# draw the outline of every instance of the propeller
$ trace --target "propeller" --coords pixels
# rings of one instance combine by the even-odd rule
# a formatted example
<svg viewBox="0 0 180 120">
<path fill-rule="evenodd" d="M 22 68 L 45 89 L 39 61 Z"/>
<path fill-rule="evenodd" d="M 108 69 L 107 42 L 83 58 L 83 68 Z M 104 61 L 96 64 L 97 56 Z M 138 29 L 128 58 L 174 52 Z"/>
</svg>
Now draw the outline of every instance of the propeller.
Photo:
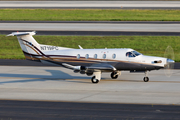
<svg viewBox="0 0 180 120">
<path fill-rule="evenodd" d="M 172 73 L 173 75 L 173 70 L 171 69 L 174 69 L 174 60 L 175 58 L 173 48 L 170 46 L 168 46 L 165 51 L 164 56 L 166 59 L 167 57 L 167 63 L 164 70 L 165 74 L 167 77 L 171 77 Z"/>
</svg>

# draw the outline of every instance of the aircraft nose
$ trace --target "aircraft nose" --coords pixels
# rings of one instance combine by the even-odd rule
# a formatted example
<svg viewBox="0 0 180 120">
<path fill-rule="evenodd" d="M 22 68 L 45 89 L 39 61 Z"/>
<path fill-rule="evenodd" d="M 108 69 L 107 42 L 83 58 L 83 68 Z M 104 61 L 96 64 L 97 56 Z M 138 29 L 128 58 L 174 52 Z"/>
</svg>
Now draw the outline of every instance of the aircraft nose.
<svg viewBox="0 0 180 120">
<path fill-rule="evenodd" d="M 174 63 L 175 61 L 171 59 L 167 59 L 167 63 Z"/>
</svg>

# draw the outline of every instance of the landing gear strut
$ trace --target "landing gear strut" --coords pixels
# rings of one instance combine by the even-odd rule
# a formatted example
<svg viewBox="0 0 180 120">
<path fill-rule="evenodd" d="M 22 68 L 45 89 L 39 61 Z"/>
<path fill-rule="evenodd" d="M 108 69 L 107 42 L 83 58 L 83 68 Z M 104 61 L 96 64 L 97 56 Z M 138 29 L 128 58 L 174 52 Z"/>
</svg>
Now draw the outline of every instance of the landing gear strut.
<svg viewBox="0 0 180 120">
<path fill-rule="evenodd" d="M 121 74 L 121 72 L 119 71 L 113 71 L 111 74 L 111 78 L 113 79 L 117 79 L 119 74 L 120 76 Z"/>
<path fill-rule="evenodd" d="M 95 77 L 94 75 L 91 79 L 92 83 L 98 83 L 99 81 L 99 80 L 95 78 Z"/>
<path fill-rule="evenodd" d="M 147 77 L 148 75 L 147 71 L 145 71 L 145 76 L 143 80 L 145 81 L 143 82 L 148 82 L 149 81 L 149 77 Z"/>
<path fill-rule="evenodd" d="M 95 77 L 94 75 L 91 79 L 92 83 L 98 83 L 101 79 L 101 71 L 95 71 L 94 73 Z"/>
</svg>

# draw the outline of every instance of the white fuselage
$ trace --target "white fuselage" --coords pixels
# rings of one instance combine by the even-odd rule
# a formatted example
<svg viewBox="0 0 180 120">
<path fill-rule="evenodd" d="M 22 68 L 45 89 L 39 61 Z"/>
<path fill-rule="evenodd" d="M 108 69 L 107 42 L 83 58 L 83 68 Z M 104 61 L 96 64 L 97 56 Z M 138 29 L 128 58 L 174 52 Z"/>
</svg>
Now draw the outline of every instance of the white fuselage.
<svg viewBox="0 0 180 120">
<path fill-rule="evenodd" d="M 82 60 L 84 60 L 80 62 L 82 62 L 87 61 L 111 62 L 117 62 L 119 61 L 129 63 L 129 62 L 131 63 L 146 64 L 151 65 L 164 67 L 164 66 L 166 63 L 167 59 L 162 57 L 146 56 L 142 54 L 138 55 L 139 56 L 130 57 L 125 54 L 132 51 L 134 51 L 133 49 L 125 48 L 123 49 L 62 49 L 43 51 L 46 55 L 50 55 L 52 59 L 53 58 L 57 58 L 58 60 L 58 55 L 59 55 L 64 58 L 71 59 Z M 158 63 L 153 62 L 156 61 L 162 61 Z M 66 62 L 65 60 L 64 62 Z M 78 63 L 80 64 L 82 63 Z"/>
</svg>

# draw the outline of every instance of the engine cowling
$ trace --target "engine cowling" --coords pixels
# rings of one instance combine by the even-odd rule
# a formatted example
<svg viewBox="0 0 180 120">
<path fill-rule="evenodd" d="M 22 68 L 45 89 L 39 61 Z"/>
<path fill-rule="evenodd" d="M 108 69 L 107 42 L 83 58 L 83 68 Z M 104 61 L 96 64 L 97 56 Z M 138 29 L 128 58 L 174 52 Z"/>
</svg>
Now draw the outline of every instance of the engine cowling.
<svg viewBox="0 0 180 120">
<path fill-rule="evenodd" d="M 80 74 L 87 74 L 85 75 L 89 76 L 93 75 L 93 71 L 91 70 L 87 70 L 87 67 L 83 66 L 76 66 L 76 69 L 73 71 L 76 73 L 80 72 Z"/>
<path fill-rule="evenodd" d="M 84 70 L 84 72 L 87 68 L 84 66 L 80 66 L 80 70 Z"/>
<path fill-rule="evenodd" d="M 74 70 L 74 73 L 76 73 L 80 72 L 80 70 Z"/>
<path fill-rule="evenodd" d="M 80 74 L 85 74 L 86 73 L 83 69 L 82 71 L 81 69 Z"/>
<path fill-rule="evenodd" d="M 89 76 L 93 75 L 93 72 L 86 72 L 86 75 Z"/>
<path fill-rule="evenodd" d="M 75 66 L 74 69 L 75 74 L 76 73 L 80 72 L 81 74 L 85 74 L 86 72 L 86 67 L 84 66 Z"/>
</svg>

